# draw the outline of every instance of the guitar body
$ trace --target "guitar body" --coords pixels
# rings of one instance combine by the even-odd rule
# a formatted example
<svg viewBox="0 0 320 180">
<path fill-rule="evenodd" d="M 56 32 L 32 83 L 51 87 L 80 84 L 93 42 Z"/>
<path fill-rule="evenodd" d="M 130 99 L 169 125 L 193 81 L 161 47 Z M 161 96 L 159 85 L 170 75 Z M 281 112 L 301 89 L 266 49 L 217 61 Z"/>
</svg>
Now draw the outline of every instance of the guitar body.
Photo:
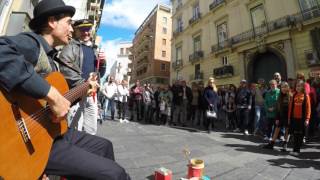
<svg viewBox="0 0 320 180">
<path fill-rule="evenodd" d="M 39 178 L 43 172 L 47 162 L 54 138 L 66 132 L 67 130 L 67 123 L 65 119 L 59 123 L 51 123 L 50 110 L 45 110 L 46 102 L 43 100 L 38 100 L 13 92 L 9 94 L 4 90 L 0 88 L 0 134 L 0 179 L 2 178 L 6 180 L 35 180 Z M 57 89 L 61 94 L 65 94 L 68 90 L 68 86 L 62 74 L 55 72 L 50 74 L 46 79 L 49 83 Z M 23 128 L 19 127 L 20 124 Z"/>
</svg>

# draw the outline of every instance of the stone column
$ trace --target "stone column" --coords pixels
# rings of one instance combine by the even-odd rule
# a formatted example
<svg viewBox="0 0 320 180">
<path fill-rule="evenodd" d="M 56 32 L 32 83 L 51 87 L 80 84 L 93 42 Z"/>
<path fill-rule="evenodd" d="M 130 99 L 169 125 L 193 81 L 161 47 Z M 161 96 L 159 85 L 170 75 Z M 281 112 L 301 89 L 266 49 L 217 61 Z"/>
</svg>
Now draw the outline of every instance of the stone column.
<svg viewBox="0 0 320 180">
<path fill-rule="evenodd" d="M 239 69 L 238 67 L 239 72 L 240 80 L 242 79 L 246 79 L 247 75 L 247 66 L 246 68 L 247 64 L 246 55 L 244 52 L 240 52 L 242 53 L 239 53 L 239 63 L 238 65 Z"/>
<path fill-rule="evenodd" d="M 287 73 L 288 78 L 293 78 L 297 75 L 295 73 L 296 71 L 296 63 L 293 50 L 291 41 L 289 40 L 285 40 L 284 43 L 284 52 L 286 61 Z"/>
</svg>

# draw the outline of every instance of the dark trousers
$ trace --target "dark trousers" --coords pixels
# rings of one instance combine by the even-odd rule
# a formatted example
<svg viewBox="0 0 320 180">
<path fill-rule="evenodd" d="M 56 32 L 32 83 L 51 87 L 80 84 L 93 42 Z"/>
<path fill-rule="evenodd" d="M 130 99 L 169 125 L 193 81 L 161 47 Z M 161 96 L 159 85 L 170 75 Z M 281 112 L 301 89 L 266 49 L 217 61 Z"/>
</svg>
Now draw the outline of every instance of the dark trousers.
<svg viewBox="0 0 320 180">
<path fill-rule="evenodd" d="M 300 149 L 302 145 L 303 141 L 303 139 L 305 132 L 304 120 L 300 119 L 292 119 L 291 122 L 291 133 L 292 133 L 294 138 L 293 147 L 293 151 L 296 152 L 300 152 Z"/>
<path fill-rule="evenodd" d="M 118 107 L 119 107 L 118 110 L 118 115 L 119 119 L 125 119 L 126 115 L 127 107 L 127 102 L 120 102 L 119 100 L 118 104 L 119 102 Z"/>
<path fill-rule="evenodd" d="M 238 119 L 237 117 L 238 121 L 238 128 L 241 128 L 243 130 L 248 130 L 249 126 L 249 116 L 250 110 L 247 108 L 238 108 L 237 111 Z"/>
<path fill-rule="evenodd" d="M 268 117 L 267 120 L 267 132 L 266 133 L 267 137 L 272 138 L 272 135 L 273 127 L 275 124 L 275 118 L 272 118 Z"/>
<path fill-rule="evenodd" d="M 141 121 L 142 119 L 143 113 L 142 109 L 143 111 L 143 104 L 142 100 L 134 100 L 134 109 L 136 110 L 137 116 L 137 121 Z"/>
<path fill-rule="evenodd" d="M 96 136 L 77 131 L 78 130 L 69 129 L 66 134 L 61 137 L 57 138 L 54 142 L 50 154 L 45 173 L 51 175 L 57 175 L 65 177 L 71 180 L 93 179 L 96 180 L 130 180 L 130 178 L 122 167 L 115 162 L 114 159 L 113 145 L 109 140 Z"/>
</svg>

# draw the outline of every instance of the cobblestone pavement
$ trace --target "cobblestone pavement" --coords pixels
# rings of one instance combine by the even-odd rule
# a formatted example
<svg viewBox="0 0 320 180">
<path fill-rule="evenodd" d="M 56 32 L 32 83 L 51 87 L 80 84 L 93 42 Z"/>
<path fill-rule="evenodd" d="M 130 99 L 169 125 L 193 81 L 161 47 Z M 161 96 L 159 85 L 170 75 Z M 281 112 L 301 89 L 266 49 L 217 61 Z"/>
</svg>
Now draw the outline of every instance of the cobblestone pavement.
<svg viewBox="0 0 320 180">
<path fill-rule="evenodd" d="M 126 124 L 122 124 L 116 121 L 106 121 L 98 127 L 98 135 L 107 138 L 113 142 L 116 160 L 119 164 L 123 166 L 130 175 L 133 180 L 153 179 L 153 174 L 156 169 L 163 166 L 173 171 L 173 179 L 176 180 L 186 176 L 187 172 L 187 161 L 183 153 L 183 148 L 188 148 L 191 152 L 191 156 L 205 161 L 205 174 L 218 180 L 227 179 L 259 180 L 272 179 L 276 180 L 285 179 L 295 180 L 320 179 L 320 144 L 311 142 L 304 146 L 302 153 L 299 157 L 294 157 L 286 153 L 280 151 L 278 146 L 273 150 L 261 149 L 262 142 L 261 138 L 252 136 L 246 136 L 237 133 L 217 132 L 213 132 L 209 134 L 202 132 L 155 125 L 146 125 L 133 122 Z"/>
</svg>

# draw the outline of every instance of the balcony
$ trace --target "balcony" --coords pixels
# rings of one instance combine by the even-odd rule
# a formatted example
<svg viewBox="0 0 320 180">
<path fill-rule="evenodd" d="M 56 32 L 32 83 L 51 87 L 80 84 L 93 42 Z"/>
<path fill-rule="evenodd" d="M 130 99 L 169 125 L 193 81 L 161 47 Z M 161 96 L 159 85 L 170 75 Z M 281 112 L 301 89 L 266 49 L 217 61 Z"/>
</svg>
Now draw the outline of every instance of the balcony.
<svg viewBox="0 0 320 180">
<path fill-rule="evenodd" d="M 202 51 L 197 51 L 195 52 L 189 56 L 189 62 L 193 63 L 192 64 L 199 61 L 200 60 L 204 57 L 204 52 Z"/>
<path fill-rule="evenodd" d="M 296 14 L 290 15 L 285 16 L 269 22 L 267 22 L 261 25 L 262 26 L 255 27 L 247 31 L 241 33 L 232 37 L 229 39 L 229 43 L 226 44 L 228 45 L 223 45 L 221 46 L 217 44 L 213 46 L 212 47 L 212 52 L 214 52 L 230 47 L 239 43 L 256 39 L 257 37 L 266 36 L 270 33 L 271 33 L 278 30 L 286 28 L 299 28 L 299 26 L 303 25 L 303 23 L 314 19 L 320 17 L 320 7 L 313 7 L 313 8 L 301 12 Z"/>
<path fill-rule="evenodd" d="M 183 63 L 182 59 L 178 60 L 174 61 L 176 62 L 172 62 L 172 68 L 175 70 L 177 70 L 183 67 Z"/>
<path fill-rule="evenodd" d="M 229 40 L 224 40 L 226 41 L 223 41 L 211 47 L 211 52 L 214 53 L 224 49 L 228 47 L 231 47 L 231 44 Z"/>
<path fill-rule="evenodd" d="M 191 74 L 190 77 L 190 81 L 199 81 L 203 80 L 203 72 L 197 72 L 199 73 Z"/>
<path fill-rule="evenodd" d="M 179 34 L 183 32 L 183 26 L 181 26 L 177 28 L 173 33 L 173 37 L 177 37 L 179 35 L 181 35 Z"/>
<path fill-rule="evenodd" d="M 217 7 L 225 2 L 225 0 L 214 0 L 213 3 L 212 2 L 209 6 L 210 11 L 211 11 L 217 8 Z"/>
<path fill-rule="evenodd" d="M 194 24 L 200 20 L 201 18 L 201 13 L 199 13 L 195 15 L 189 20 L 189 24 L 191 25 Z"/>
<path fill-rule="evenodd" d="M 234 75 L 234 70 L 232 65 L 227 65 L 225 66 L 213 69 L 213 73 L 214 77 L 218 79 L 219 78 L 230 77 Z"/>
</svg>

